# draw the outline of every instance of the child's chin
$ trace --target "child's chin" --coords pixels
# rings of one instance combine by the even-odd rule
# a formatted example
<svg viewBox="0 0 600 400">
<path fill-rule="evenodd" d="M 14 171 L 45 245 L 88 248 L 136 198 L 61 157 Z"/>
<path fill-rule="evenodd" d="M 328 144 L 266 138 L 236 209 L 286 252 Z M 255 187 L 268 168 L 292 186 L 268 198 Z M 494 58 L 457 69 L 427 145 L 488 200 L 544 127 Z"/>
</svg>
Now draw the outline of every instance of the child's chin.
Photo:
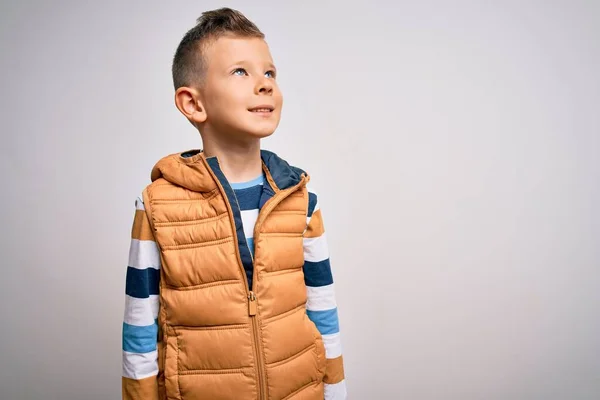
<svg viewBox="0 0 600 400">
<path fill-rule="evenodd" d="M 270 136 L 275 132 L 275 128 L 264 128 L 262 129 L 254 129 L 251 131 L 247 132 L 249 136 L 252 136 L 253 138 L 262 139 Z"/>
</svg>

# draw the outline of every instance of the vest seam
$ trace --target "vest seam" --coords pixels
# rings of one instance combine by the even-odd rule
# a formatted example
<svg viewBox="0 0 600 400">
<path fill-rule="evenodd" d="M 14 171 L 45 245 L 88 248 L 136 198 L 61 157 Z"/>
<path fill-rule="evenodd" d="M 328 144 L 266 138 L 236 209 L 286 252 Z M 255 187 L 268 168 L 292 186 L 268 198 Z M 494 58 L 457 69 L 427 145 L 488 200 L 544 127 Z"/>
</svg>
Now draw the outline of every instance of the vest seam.
<svg viewBox="0 0 600 400">
<path fill-rule="evenodd" d="M 235 330 L 246 329 L 250 327 L 250 324 L 232 324 L 228 325 L 204 326 L 197 326 L 175 325 L 170 325 L 175 331 L 179 330 L 179 331 L 183 330 L 194 331 L 203 331 L 207 330 L 216 331 L 222 330 L 224 331 L 231 330 Z"/>
<path fill-rule="evenodd" d="M 163 253 L 160 242 L 156 239 L 156 231 L 153 207 L 152 194 L 153 188 L 152 184 L 146 187 L 142 194 L 144 205 L 144 211 L 152 229 L 152 234 L 154 238 L 156 245 L 160 252 L 160 258 L 161 262 L 159 286 L 159 309 L 157 319 L 160 323 L 158 328 L 161 335 L 160 339 L 163 345 L 163 360 L 162 371 L 163 375 L 161 379 L 164 386 L 165 394 L 165 398 L 167 398 L 166 379 L 165 375 L 166 367 L 166 360 L 168 345 L 168 340 L 169 334 L 167 321 L 169 320 L 167 308 L 164 305 L 164 289 L 165 285 L 164 270 L 164 264 Z M 165 318 L 160 318 L 162 313 Z M 157 345 L 157 354 L 158 352 L 158 343 Z M 161 371 L 159 366 L 159 374 Z M 146 206 L 146 200 L 148 204 Z"/>
<path fill-rule="evenodd" d="M 307 347 L 294 354 L 293 355 L 278 361 L 277 361 L 267 364 L 267 366 L 272 367 L 276 367 L 282 365 L 283 365 L 296 359 L 306 353 L 316 348 L 316 344 L 312 343 Z"/>
<path fill-rule="evenodd" d="M 291 233 L 271 232 L 261 232 L 260 236 L 275 237 L 301 237 L 303 236 L 302 233 Z"/>
<path fill-rule="evenodd" d="M 304 385 L 298 389 L 288 395 L 281 400 L 289 400 L 294 396 L 298 394 L 309 387 L 319 383 L 319 381 L 317 380 L 311 380 L 310 382 Z"/>
<path fill-rule="evenodd" d="M 178 202 L 202 202 L 209 201 L 213 199 L 218 196 L 219 196 L 218 189 L 214 189 L 209 192 L 204 192 L 209 194 L 205 197 L 202 192 L 196 192 L 188 189 L 182 188 L 189 192 L 195 193 L 199 193 L 203 198 L 192 199 L 188 198 L 170 198 L 158 199 L 152 200 L 158 204 L 166 204 Z M 168 187 L 183 188 L 173 184 L 170 183 L 166 184 L 154 184 L 154 187 Z"/>
<path fill-rule="evenodd" d="M 184 226 L 206 223 L 216 221 L 224 218 L 228 216 L 226 212 L 213 217 L 186 220 L 176 221 L 158 221 L 154 224 L 158 227 Z"/>
<path fill-rule="evenodd" d="M 302 215 L 306 214 L 302 211 L 294 210 L 274 210 L 269 214 L 287 214 L 298 215 Z M 289 195 L 288 198 L 290 198 Z"/>
<path fill-rule="evenodd" d="M 178 371 L 178 375 L 202 375 L 225 374 L 243 374 L 248 370 L 255 369 L 251 366 L 247 367 L 236 368 L 226 369 L 206 369 L 186 370 Z"/>
<path fill-rule="evenodd" d="M 303 197 L 303 195 L 299 194 L 295 194 L 295 193 L 290 197 Z"/>
<path fill-rule="evenodd" d="M 283 269 L 279 269 L 275 271 L 261 271 L 261 276 L 267 275 L 270 276 L 275 276 L 287 274 L 301 271 L 303 268 L 303 266 L 299 266 L 301 267 L 287 268 Z"/>
<path fill-rule="evenodd" d="M 175 332 L 177 348 L 177 354 L 176 367 L 177 371 L 176 378 L 177 379 L 178 395 L 180 399 L 182 398 L 181 391 L 180 381 L 179 377 L 180 373 L 180 366 L 179 368 L 180 362 L 179 364 L 180 356 L 179 357 L 180 350 L 180 346 L 179 335 L 177 335 L 177 332 Z"/>
<path fill-rule="evenodd" d="M 233 236 L 228 237 L 215 240 L 198 243 L 191 243 L 179 245 L 171 245 L 163 246 L 163 251 L 186 249 L 216 245 L 227 243 L 233 241 Z"/>
<path fill-rule="evenodd" d="M 206 202 L 211 200 L 214 199 L 215 195 L 211 195 L 210 197 L 198 199 L 168 199 L 156 200 L 152 201 L 156 204 L 161 205 L 166 205 L 174 203 L 189 203 L 202 202 Z"/>
<path fill-rule="evenodd" d="M 297 306 L 292 309 L 276 315 L 263 319 L 263 321 L 265 324 L 274 322 L 287 316 L 292 315 L 303 308 L 305 308 L 305 302 L 303 302 L 303 303 Z"/>
<path fill-rule="evenodd" d="M 166 283 L 164 285 L 165 288 L 172 290 L 180 291 L 193 290 L 197 290 L 215 286 L 230 285 L 239 283 L 239 280 L 223 280 L 221 281 L 216 281 L 200 284 L 195 285 L 175 286 L 170 285 Z"/>
</svg>

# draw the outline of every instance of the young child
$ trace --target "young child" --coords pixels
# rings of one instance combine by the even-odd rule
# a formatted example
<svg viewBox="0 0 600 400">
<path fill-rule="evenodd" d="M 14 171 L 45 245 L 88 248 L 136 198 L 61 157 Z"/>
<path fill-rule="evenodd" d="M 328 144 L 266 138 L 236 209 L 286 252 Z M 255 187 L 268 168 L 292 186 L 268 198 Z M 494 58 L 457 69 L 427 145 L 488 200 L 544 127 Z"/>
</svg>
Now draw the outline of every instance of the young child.
<svg viewBox="0 0 600 400">
<path fill-rule="evenodd" d="M 238 11 L 225 8 L 204 13 L 178 46 L 173 63 L 176 108 L 200 131 L 204 149 L 169 155 L 158 162 L 151 172 L 151 182 L 137 200 L 126 280 L 126 299 L 123 332 L 122 399 L 237 400 L 290 399 L 297 400 L 346 399 L 346 395 L 336 302 L 323 221 L 316 194 L 306 188 L 309 178 L 305 171 L 292 166 L 272 152 L 261 150 L 260 139 L 271 135 L 279 124 L 282 100 L 270 51 L 260 30 Z"/>
</svg>

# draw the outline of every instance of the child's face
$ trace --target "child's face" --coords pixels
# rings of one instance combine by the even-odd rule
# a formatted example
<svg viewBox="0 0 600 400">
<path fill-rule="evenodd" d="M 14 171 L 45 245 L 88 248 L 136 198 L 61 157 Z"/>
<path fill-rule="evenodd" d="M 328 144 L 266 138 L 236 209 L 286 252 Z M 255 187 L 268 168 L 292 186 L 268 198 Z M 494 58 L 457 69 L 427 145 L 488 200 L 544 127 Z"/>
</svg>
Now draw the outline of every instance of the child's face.
<svg viewBox="0 0 600 400">
<path fill-rule="evenodd" d="M 222 37 L 207 46 L 205 53 L 207 67 L 204 84 L 201 91 L 206 115 L 205 125 L 219 135 L 233 135 L 239 139 L 267 137 L 273 133 L 279 124 L 283 99 L 275 79 L 275 69 L 268 46 L 264 40 L 259 38 L 244 38 Z"/>
</svg>

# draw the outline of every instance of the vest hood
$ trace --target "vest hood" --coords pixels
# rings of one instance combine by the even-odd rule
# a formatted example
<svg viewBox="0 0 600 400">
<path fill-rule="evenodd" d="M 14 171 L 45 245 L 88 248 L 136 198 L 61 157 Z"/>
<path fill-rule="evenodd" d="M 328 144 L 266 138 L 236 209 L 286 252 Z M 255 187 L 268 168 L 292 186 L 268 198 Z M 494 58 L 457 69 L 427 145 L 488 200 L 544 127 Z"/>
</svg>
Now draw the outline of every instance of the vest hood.
<svg viewBox="0 0 600 400">
<path fill-rule="evenodd" d="M 202 151 L 198 149 L 169 155 L 159 160 L 153 168 L 151 174 L 151 179 L 153 182 L 160 178 L 162 178 L 174 184 L 196 192 L 209 192 L 215 189 L 217 185 L 207 167 L 207 165 L 214 170 L 218 168 L 218 161 L 217 157 L 212 157 L 207 159 Z M 276 186 L 275 190 L 283 190 L 299 183 L 303 179 L 303 175 L 307 176 L 306 172 L 299 168 L 289 165 L 286 161 L 279 157 L 275 153 L 265 150 L 261 150 L 261 157 L 263 164 Z"/>
</svg>

